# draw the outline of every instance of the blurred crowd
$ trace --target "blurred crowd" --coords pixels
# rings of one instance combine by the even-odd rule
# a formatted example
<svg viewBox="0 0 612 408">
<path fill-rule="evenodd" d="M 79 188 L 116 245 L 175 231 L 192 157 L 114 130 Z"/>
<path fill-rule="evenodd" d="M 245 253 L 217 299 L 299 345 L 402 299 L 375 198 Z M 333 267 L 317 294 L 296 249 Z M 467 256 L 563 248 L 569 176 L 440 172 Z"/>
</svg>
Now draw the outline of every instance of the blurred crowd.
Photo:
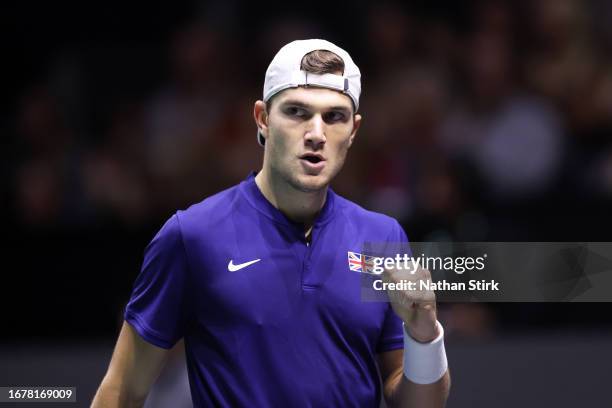
<svg viewBox="0 0 612 408">
<path fill-rule="evenodd" d="M 50 56 L 43 73 L 21 85 L 14 114 L 10 121 L 4 185 L 8 193 L 10 221 L 20 229 L 77 229 L 108 225 L 129 229 L 158 224 L 175 211 L 240 181 L 261 164 L 262 150 L 256 143 L 252 112 L 253 102 L 261 97 L 265 67 L 279 47 L 294 38 L 325 37 L 348 49 L 362 70 L 362 130 L 333 189 L 368 208 L 400 218 L 412 240 L 430 240 L 447 237 L 460 240 L 596 240 L 607 233 L 610 222 L 606 209 L 612 202 L 612 25 L 612 3 L 607 1 L 551 0 L 515 1 L 490 0 L 449 8 L 398 2 L 357 3 L 358 21 L 347 35 L 346 27 L 294 15 L 261 19 L 258 30 L 246 32 L 239 26 L 226 24 L 239 7 L 223 9 L 223 24 L 196 15 L 174 28 L 163 42 L 134 44 L 112 43 L 86 50 L 68 48 Z"/>
</svg>

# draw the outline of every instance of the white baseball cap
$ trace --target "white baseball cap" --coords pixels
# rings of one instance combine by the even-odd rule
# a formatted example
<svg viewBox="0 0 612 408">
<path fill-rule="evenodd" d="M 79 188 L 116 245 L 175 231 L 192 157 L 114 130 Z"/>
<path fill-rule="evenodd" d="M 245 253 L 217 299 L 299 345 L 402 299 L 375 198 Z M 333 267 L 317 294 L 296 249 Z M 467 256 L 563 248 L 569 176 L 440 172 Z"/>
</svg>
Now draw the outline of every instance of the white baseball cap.
<svg viewBox="0 0 612 408">
<path fill-rule="evenodd" d="M 348 95 L 354 103 L 355 111 L 358 111 L 360 92 L 361 92 L 360 71 L 348 53 L 339 47 L 328 41 L 320 39 L 296 40 L 287 44 L 280 49 L 271 62 L 266 72 L 263 90 L 263 101 L 267 102 L 276 94 L 286 89 L 302 86 L 313 86 L 327 88 L 339 91 Z M 327 74 L 315 74 L 300 70 L 302 60 L 305 55 L 316 50 L 326 50 L 332 52 L 341 58 L 344 63 L 344 70 L 343 75 Z M 257 139 L 260 145 L 264 146 L 265 140 L 258 130 Z"/>
</svg>

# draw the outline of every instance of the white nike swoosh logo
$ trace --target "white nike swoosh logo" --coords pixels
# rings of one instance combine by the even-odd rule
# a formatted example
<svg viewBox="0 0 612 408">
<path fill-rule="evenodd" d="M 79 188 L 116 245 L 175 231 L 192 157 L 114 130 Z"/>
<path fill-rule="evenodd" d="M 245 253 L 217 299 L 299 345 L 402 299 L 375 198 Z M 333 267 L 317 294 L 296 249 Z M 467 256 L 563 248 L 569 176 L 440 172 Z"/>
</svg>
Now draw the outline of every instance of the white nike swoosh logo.
<svg viewBox="0 0 612 408">
<path fill-rule="evenodd" d="M 231 260 L 228 264 L 228 271 L 233 272 L 237 271 L 253 264 L 260 261 L 262 259 L 256 259 L 251 261 L 250 261 L 236 265 L 233 264 L 233 260 Z"/>
</svg>

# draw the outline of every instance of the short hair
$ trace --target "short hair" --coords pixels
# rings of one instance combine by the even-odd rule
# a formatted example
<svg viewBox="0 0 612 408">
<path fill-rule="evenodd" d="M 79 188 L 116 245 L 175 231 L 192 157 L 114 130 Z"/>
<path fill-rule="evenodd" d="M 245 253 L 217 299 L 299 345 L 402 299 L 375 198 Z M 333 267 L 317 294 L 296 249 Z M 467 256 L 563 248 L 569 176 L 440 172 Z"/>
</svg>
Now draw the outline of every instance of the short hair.
<svg viewBox="0 0 612 408">
<path fill-rule="evenodd" d="M 315 74 L 336 74 L 343 75 L 345 67 L 344 61 L 336 54 L 327 50 L 314 50 L 304 55 L 302 59 L 300 69 L 307 72 Z M 274 98 L 273 96 L 266 103 L 266 109 L 269 113 L 271 107 L 271 103 Z"/>
<path fill-rule="evenodd" d="M 330 73 L 343 75 L 345 66 L 344 62 L 340 57 L 331 51 L 323 50 L 315 50 L 305 55 L 302 59 L 300 69 L 307 72 L 315 74 L 323 74 Z"/>
</svg>

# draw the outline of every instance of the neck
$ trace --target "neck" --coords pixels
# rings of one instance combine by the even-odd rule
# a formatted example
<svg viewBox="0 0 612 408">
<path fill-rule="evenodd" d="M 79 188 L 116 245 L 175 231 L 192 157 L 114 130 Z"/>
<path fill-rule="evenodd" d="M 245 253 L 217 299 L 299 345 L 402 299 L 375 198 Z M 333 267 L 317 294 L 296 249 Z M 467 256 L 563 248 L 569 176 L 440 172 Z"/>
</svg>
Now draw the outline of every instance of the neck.
<svg viewBox="0 0 612 408">
<path fill-rule="evenodd" d="M 305 192 L 297 189 L 282 180 L 276 180 L 263 168 L 254 179 L 261 192 L 268 201 L 292 221 L 304 224 L 306 230 L 310 229 L 316 217 L 325 204 L 327 192 L 327 187 L 320 190 L 309 192 Z"/>
</svg>

